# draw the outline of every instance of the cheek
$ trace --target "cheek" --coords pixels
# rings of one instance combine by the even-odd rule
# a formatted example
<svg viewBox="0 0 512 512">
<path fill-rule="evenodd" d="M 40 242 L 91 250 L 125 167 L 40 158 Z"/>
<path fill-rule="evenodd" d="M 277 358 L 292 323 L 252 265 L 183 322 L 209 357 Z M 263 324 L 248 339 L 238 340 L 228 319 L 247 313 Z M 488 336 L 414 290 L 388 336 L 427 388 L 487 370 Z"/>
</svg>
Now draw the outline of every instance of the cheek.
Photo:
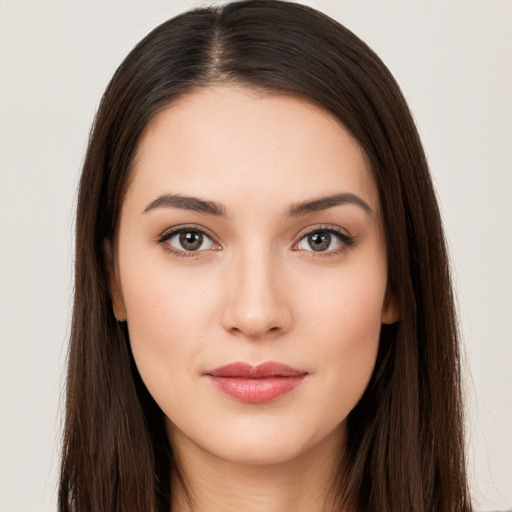
<svg viewBox="0 0 512 512">
<path fill-rule="evenodd" d="M 327 343 L 332 342 L 335 346 L 339 346 L 339 340 L 345 340 L 347 344 L 354 343 L 359 346 L 366 341 L 375 339 L 375 334 L 379 332 L 382 320 L 382 311 L 386 287 L 385 270 L 375 265 L 362 266 L 359 272 L 357 268 L 340 271 L 338 276 L 331 276 L 327 279 L 317 280 L 312 279 L 304 286 L 296 304 L 298 308 L 302 309 L 302 316 L 308 319 L 309 324 Z"/>
<path fill-rule="evenodd" d="M 167 386 L 170 376 L 177 377 L 186 370 L 191 371 L 199 353 L 203 350 L 208 327 L 215 315 L 215 299 L 203 290 L 201 282 L 186 273 L 170 272 L 168 267 L 162 269 L 156 264 L 137 268 L 127 266 L 123 283 L 123 295 L 127 313 L 130 342 L 135 361 L 144 382 L 157 401 L 162 388 L 170 390 Z"/>
<path fill-rule="evenodd" d="M 373 372 L 379 345 L 382 310 L 385 291 L 385 280 L 382 272 L 373 273 L 368 271 L 351 273 L 325 283 L 323 292 L 306 294 L 297 300 L 297 304 L 303 304 L 302 315 L 306 320 L 303 324 L 303 330 L 307 332 L 307 339 L 311 340 L 310 355 L 312 361 L 317 360 L 322 369 L 323 389 L 329 390 L 333 397 L 332 406 L 339 418 L 345 417 L 356 404 L 364 392 Z"/>
</svg>

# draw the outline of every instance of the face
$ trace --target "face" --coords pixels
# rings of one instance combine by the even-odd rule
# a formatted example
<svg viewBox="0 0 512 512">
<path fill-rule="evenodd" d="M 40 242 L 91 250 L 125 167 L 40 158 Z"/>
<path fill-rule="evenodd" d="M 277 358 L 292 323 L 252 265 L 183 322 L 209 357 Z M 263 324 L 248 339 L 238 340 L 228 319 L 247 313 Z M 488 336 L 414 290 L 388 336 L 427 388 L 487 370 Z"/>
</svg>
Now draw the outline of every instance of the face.
<svg viewBox="0 0 512 512">
<path fill-rule="evenodd" d="M 385 245 L 377 191 L 360 146 L 334 117 L 304 100 L 225 85 L 205 88 L 187 95 L 157 115 L 148 126 L 138 146 L 133 175 L 123 203 L 111 270 L 111 289 L 117 318 L 127 321 L 134 358 L 145 385 L 166 416 L 171 443 L 176 451 L 188 448 L 225 460 L 248 463 L 276 463 L 296 458 L 318 446 L 342 440 L 347 416 L 364 392 L 376 361 L 381 323 L 395 321 L 395 309 L 385 301 L 387 282 Z"/>
</svg>

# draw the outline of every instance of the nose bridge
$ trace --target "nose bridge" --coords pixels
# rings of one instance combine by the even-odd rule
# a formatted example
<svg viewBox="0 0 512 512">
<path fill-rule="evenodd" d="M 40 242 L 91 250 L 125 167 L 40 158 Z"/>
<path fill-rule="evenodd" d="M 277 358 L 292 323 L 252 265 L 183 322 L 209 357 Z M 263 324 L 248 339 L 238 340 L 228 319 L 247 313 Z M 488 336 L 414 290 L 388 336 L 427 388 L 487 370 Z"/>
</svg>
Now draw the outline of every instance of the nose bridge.
<svg viewBox="0 0 512 512">
<path fill-rule="evenodd" d="M 272 251 L 270 247 L 252 247 L 242 251 L 238 254 L 233 256 L 229 271 L 231 279 L 230 294 L 224 314 L 224 325 L 226 329 L 234 333 L 242 333 L 250 337 L 260 337 L 271 333 L 276 334 L 286 331 L 289 327 L 291 319 L 291 313 L 283 280 L 279 277 L 280 271 L 279 259 Z"/>
</svg>

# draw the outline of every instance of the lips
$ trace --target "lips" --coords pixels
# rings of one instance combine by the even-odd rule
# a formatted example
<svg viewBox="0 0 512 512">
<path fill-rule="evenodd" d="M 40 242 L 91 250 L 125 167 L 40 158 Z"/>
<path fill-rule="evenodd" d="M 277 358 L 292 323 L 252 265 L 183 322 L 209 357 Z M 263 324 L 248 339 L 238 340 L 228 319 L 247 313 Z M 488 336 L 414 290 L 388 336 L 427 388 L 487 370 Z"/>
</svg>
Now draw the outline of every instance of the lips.
<svg viewBox="0 0 512 512">
<path fill-rule="evenodd" d="M 277 362 L 267 362 L 256 365 L 240 362 L 235 362 L 204 373 L 220 391 L 240 401 L 255 404 L 270 402 L 298 387 L 309 373 Z"/>
</svg>

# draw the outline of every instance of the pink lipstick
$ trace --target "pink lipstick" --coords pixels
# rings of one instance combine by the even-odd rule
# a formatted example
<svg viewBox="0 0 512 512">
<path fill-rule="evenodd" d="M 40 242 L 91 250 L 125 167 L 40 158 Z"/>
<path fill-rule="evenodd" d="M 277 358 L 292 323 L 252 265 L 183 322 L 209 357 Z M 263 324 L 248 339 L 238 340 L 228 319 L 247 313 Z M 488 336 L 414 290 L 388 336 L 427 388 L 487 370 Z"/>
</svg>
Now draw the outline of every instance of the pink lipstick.
<svg viewBox="0 0 512 512">
<path fill-rule="evenodd" d="M 307 372 L 276 362 L 267 362 L 256 365 L 240 362 L 235 362 L 204 373 L 218 389 L 234 398 L 247 403 L 258 404 L 269 402 L 298 387 L 307 375 Z"/>
</svg>

